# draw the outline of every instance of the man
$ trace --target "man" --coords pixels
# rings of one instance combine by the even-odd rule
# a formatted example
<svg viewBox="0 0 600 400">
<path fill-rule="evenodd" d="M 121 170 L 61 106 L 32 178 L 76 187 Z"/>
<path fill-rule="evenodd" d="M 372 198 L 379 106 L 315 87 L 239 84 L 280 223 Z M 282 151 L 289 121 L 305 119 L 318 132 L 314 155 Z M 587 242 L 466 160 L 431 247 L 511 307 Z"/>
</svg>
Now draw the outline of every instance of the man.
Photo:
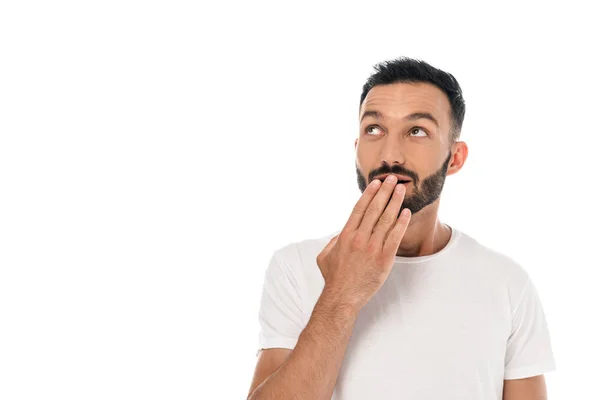
<svg viewBox="0 0 600 400">
<path fill-rule="evenodd" d="M 470 236 L 439 221 L 438 212 L 445 177 L 459 172 L 468 156 L 467 144 L 459 139 L 466 107 L 456 78 L 420 60 L 401 58 L 376 65 L 376 70 L 363 87 L 359 109 L 360 133 L 355 143 L 358 186 L 363 193 L 342 230 L 326 236 L 290 244 L 274 252 L 266 272 L 260 308 L 259 355 L 248 399 L 354 399 L 546 400 L 545 373 L 556 369 L 547 324 L 538 294 L 526 270 L 509 257 L 482 245 Z"/>
</svg>

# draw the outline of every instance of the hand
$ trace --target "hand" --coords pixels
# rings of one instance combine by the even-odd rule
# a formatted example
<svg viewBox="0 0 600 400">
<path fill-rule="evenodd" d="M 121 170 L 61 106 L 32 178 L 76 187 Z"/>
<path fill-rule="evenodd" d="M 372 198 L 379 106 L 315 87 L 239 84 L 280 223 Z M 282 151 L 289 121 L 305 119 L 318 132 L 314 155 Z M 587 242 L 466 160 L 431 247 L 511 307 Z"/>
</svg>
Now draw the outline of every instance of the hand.
<svg viewBox="0 0 600 400">
<path fill-rule="evenodd" d="M 405 195 L 405 185 L 397 184 L 397 178 L 393 176 L 393 180 L 382 182 L 375 180 L 370 183 L 356 204 L 346 224 L 340 233 L 333 237 L 317 257 L 317 263 L 325 280 L 325 288 L 335 293 L 338 299 L 344 303 L 362 308 L 385 282 L 391 270 L 397 250 L 408 226 L 411 217 L 410 210 L 406 209 L 397 217 Z"/>
</svg>

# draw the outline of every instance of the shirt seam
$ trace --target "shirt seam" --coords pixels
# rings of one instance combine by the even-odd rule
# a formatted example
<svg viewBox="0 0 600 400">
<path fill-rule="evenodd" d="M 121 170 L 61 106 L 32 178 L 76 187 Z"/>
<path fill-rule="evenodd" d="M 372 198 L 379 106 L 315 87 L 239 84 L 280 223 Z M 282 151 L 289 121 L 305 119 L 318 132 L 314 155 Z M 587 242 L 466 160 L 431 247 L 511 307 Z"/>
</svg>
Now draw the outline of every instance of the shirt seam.
<svg viewBox="0 0 600 400">
<path fill-rule="evenodd" d="M 527 281 L 523 289 L 516 307 L 514 311 L 512 317 L 511 322 L 514 326 L 514 322 L 518 312 L 519 312 L 522 305 L 524 301 L 525 295 L 525 294 L 527 290 L 531 284 L 531 280 L 529 276 L 528 275 L 527 280 Z"/>
</svg>

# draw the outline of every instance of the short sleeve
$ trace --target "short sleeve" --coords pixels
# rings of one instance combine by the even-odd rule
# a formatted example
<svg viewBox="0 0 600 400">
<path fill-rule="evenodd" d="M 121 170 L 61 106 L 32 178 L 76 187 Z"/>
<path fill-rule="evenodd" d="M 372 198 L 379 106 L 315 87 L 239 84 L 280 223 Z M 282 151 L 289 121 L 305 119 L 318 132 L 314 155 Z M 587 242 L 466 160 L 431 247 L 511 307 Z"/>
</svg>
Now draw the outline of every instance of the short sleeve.
<svg viewBox="0 0 600 400">
<path fill-rule="evenodd" d="M 519 379 L 543 374 L 556 369 L 550 338 L 544 311 L 538 294 L 534 285 L 528 277 L 522 294 L 513 315 L 512 330 L 507 343 L 505 358 L 505 367 L 504 380 Z"/>
<path fill-rule="evenodd" d="M 265 274 L 259 311 L 260 327 L 257 356 L 261 349 L 274 348 L 283 348 L 294 349 L 304 325 L 303 311 L 300 286 L 298 281 L 289 265 L 281 261 L 276 250 L 272 256 Z"/>
</svg>

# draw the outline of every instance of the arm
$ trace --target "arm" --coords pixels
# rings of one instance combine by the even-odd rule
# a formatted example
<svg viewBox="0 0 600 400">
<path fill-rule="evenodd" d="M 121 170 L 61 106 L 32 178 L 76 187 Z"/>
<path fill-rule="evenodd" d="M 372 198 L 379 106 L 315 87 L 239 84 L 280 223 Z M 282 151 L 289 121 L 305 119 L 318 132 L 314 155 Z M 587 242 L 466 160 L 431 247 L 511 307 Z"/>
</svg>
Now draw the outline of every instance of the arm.
<svg viewBox="0 0 600 400">
<path fill-rule="evenodd" d="M 281 399 L 330 399 L 332 395 L 343 359 L 358 313 L 358 308 L 340 302 L 334 292 L 326 287 L 315 305 L 311 318 L 302 332 L 296 346 L 278 369 L 256 388 L 248 398 L 252 400 Z"/>
<path fill-rule="evenodd" d="M 527 378 L 510 380 L 504 380 L 503 400 L 547 400 L 547 393 L 544 375 L 539 375 Z"/>
<path fill-rule="evenodd" d="M 269 354 L 257 369 L 254 376 L 269 376 L 247 397 L 252 400 L 279 399 L 331 399 L 339 372 L 359 311 L 381 287 L 392 269 L 395 255 L 408 226 L 411 216 L 409 208 L 399 212 L 406 188 L 393 177 L 384 184 L 375 179 L 364 192 L 340 234 L 333 237 L 317 257 L 316 261 L 325 282 L 324 288 L 304 329 L 297 330 L 301 316 L 297 315 L 300 308 L 298 298 L 288 299 L 296 290 L 296 286 L 288 284 L 292 279 L 281 279 L 287 269 L 277 268 L 277 262 L 268 271 L 261 308 L 261 343 L 268 343 L 261 348 L 283 347 L 295 345 L 289 355 L 279 352 Z M 285 357 L 278 369 L 275 357 Z"/>
</svg>

